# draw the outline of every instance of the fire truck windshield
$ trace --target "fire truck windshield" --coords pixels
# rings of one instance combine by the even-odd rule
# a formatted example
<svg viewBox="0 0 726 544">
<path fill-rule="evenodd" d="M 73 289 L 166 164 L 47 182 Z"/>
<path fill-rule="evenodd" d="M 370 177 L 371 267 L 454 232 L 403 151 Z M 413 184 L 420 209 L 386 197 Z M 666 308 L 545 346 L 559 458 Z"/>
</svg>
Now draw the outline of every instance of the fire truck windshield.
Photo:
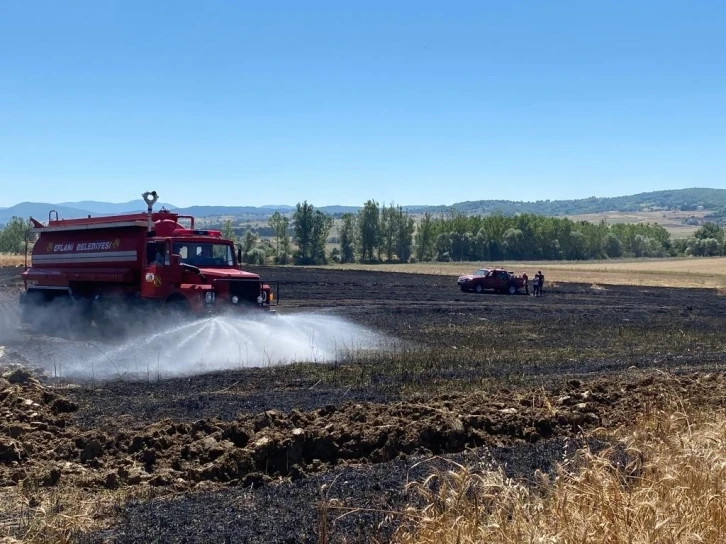
<svg viewBox="0 0 726 544">
<path fill-rule="evenodd" d="M 199 267 L 210 266 L 234 266 L 234 259 L 232 246 L 227 244 L 219 244 L 203 242 L 183 241 L 175 241 L 173 245 L 173 253 L 181 256 L 181 262 Z"/>
</svg>

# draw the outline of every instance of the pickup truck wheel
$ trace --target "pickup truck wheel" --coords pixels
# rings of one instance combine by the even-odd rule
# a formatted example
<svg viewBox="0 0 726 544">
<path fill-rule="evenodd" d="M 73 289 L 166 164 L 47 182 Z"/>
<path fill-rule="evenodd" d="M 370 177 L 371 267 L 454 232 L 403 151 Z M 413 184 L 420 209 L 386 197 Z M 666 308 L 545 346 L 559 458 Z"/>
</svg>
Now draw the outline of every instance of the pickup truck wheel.
<svg viewBox="0 0 726 544">
<path fill-rule="evenodd" d="M 481 284 L 477 284 L 475 288 L 476 293 L 482 293 L 483 289 Z"/>
<path fill-rule="evenodd" d="M 515 284 L 511 284 L 508 288 L 507 292 L 509 293 L 507 294 L 513 295 L 517 293 L 517 288 Z"/>
</svg>

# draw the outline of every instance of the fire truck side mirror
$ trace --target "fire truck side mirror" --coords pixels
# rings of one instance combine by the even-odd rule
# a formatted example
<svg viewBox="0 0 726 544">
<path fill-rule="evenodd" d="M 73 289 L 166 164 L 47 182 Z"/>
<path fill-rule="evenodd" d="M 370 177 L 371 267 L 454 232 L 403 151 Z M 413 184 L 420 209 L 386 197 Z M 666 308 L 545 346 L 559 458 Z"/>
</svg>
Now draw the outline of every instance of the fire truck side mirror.
<svg viewBox="0 0 726 544">
<path fill-rule="evenodd" d="M 242 249 L 241 245 L 238 245 L 237 248 L 237 263 L 241 265 L 242 261 Z"/>
<path fill-rule="evenodd" d="M 171 266 L 179 267 L 181 264 L 181 255 L 177 254 L 172 254 L 171 257 Z"/>
</svg>

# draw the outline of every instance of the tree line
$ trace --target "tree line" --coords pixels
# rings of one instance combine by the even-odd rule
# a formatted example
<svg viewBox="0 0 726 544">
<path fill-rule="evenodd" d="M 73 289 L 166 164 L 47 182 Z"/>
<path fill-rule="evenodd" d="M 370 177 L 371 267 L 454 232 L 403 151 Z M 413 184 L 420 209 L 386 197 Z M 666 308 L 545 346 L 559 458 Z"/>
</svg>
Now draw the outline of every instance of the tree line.
<svg viewBox="0 0 726 544">
<path fill-rule="evenodd" d="M 338 235 L 331 237 L 331 233 L 336 225 L 336 218 L 322 211 L 306 201 L 297 204 L 291 218 L 276 212 L 269 218 L 268 226 L 256 230 L 249 228 L 239 237 L 229 220 L 224 225 L 222 229 L 224 237 L 236 241 L 242 248 L 243 262 L 250 264 L 261 264 L 266 263 L 310 265 L 314 264 L 362 262 L 408 262 L 412 256 L 413 238 L 415 230 L 415 220 L 399 206 L 380 206 L 376 201 L 370 200 L 356 213 L 343 213 L 337 221 Z M 265 240 L 259 235 L 263 229 L 272 235 Z"/>
<path fill-rule="evenodd" d="M 726 235 L 724 229 L 715 223 L 706 223 L 692 237 L 673 239 L 668 231 L 660 225 L 623 223 L 608 225 L 604 220 L 598 223 L 532 214 L 504 215 L 468 215 L 455 211 L 435 216 L 427 212 L 417 221 L 399 206 L 382 206 L 370 199 L 357 214 L 346 213 L 340 218 L 335 245 L 328 255 L 323 249 L 333 221 L 307 203 L 299 205 L 292 219 L 292 234 L 298 248 L 293 261 L 302 264 L 322 264 L 331 260 L 342 263 L 361 262 L 461 261 L 512 260 L 590 260 L 624 258 L 726 255 Z M 312 214 L 323 226 L 314 231 L 310 219 L 302 220 Z M 316 252 L 304 249 L 315 246 Z M 305 240 L 317 240 L 312 244 Z"/>
<path fill-rule="evenodd" d="M 670 235 L 666 229 L 657 224 L 621 224 L 609 225 L 604 221 L 597 223 L 531 214 L 474 216 L 453 212 L 446 216 L 434 217 L 425 214 L 419 225 L 417 236 L 416 257 L 420 260 L 455 261 L 506 260 L 588 260 L 627 257 L 664 257 L 670 254 Z"/>
<path fill-rule="evenodd" d="M 468 215 L 455 210 L 436 215 L 428 212 L 417 218 L 398 206 L 381 204 L 369 199 L 357 213 L 345 213 L 337 219 L 306 202 L 298 203 L 294 212 L 289 216 L 276 212 L 269 218 L 266 230 L 272 236 L 262 237 L 249 227 L 240 236 L 229 220 L 222 227 L 224 237 L 233 240 L 241 247 L 244 262 L 250 264 L 312 264 L 366 262 L 541 260 L 587 260 L 632 257 L 718 256 L 726 254 L 726 231 L 715 222 L 705 223 L 692 237 L 672 239 L 670 233 L 660 225 L 623 223 L 609 225 L 604 221 L 597 223 L 531 214 L 505 215 Z M 15 216 L 0 232 L 0 253 L 23 253 L 25 245 L 26 221 Z"/>
</svg>

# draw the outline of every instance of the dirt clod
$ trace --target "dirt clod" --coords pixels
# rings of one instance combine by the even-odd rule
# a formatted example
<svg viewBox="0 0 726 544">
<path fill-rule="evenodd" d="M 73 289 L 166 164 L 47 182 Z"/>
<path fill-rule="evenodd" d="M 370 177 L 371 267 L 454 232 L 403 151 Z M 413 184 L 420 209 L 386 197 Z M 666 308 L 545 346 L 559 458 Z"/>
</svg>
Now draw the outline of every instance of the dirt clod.
<svg viewBox="0 0 726 544">
<path fill-rule="evenodd" d="M 23 451 L 19 444 L 16 440 L 0 436 L 0 463 L 8 465 L 21 462 L 25 456 Z"/>
<path fill-rule="evenodd" d="M 120 479 L 118 474 L 111 472 L 106 475 L 104 479 L 104 486 L 108 489 L 114 490 L 118 488 L 120 484 Z"/>
<path fill-rule="evenodd" d="M 57 414 L 72 413 L 77 411 L 79 407 L 78 404 L 66 398 L 61 397 L 53 401 L 52 407 L 52 411 Z"/>
<path fill-rule="evenodd" d="M 85 445 L 81 454 L 81 461 L 83 462 L 90 461 L 99 457 L 103 454 L 103 447 L 98 439 L 93 439 Z"/>
<path fill-rule="evenodd" d="M 6 380 L 11 384 L 15 384 L 26 385 L 33 383 L 35 384 L 39 383 L 30 371 L 22 368 L 18 368 L 10 373 L 6 376 Z"/>
<path fill-rule="evenodd" d="M 47 487 L 52 487 L 58 484 L 61 478 L 62 472 L 60 468 L 54 467 L 44 474 L 41 481 L 41 485 Z"/>
</svg>

